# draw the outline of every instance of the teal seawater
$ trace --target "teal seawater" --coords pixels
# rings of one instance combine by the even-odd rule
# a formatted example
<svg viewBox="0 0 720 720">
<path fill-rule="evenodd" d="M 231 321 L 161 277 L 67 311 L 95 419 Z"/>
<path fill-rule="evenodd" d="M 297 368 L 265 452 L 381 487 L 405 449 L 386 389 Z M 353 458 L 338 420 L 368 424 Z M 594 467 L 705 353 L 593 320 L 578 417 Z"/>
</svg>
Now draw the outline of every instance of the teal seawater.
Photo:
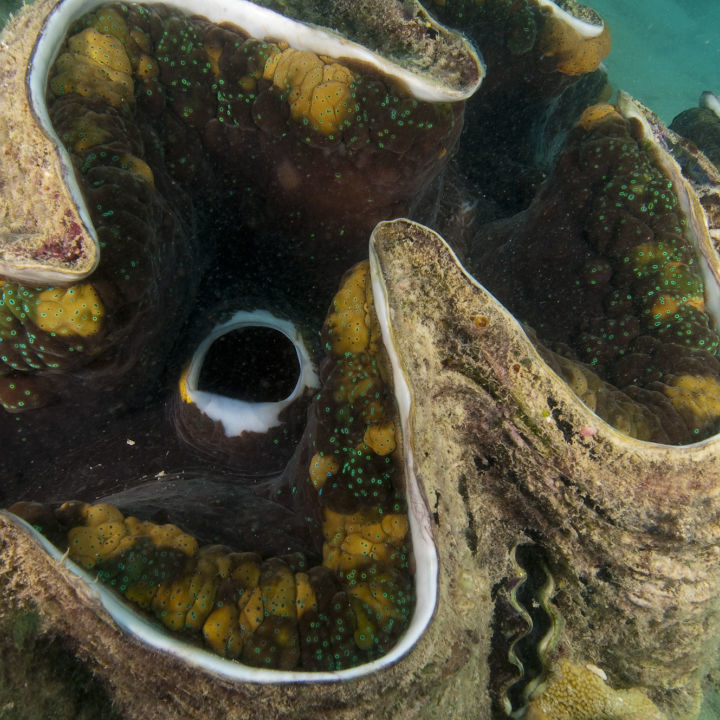
<svg viewBox="0 0 720 720">
<path fill-rule="evenodd" d="M 612 36 L 612 50 L 605 62 L 612 86 L 628 92 L 654 111 L 669 125 L 677 114 L 688 108 L 696 106 L 701 92 L 708 89 L 720 95 L 720 0 L 591 0 L 585 3 L 600 13 L 609 25 Z"/>
</svg>

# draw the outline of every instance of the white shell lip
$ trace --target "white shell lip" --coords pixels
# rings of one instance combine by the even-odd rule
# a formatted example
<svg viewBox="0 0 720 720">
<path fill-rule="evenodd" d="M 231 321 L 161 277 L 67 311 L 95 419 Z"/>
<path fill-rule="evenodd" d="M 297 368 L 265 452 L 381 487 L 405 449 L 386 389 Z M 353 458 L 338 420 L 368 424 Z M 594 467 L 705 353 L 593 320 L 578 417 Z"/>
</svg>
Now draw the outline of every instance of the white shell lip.
<svg viewBox="0 0 720 720">
<path fill-rule="evenodd" d="M 200 670 L 228 680 L 261 684 L 335 682 L 352 680 L 381 670 L 395 663 L 413 647 L 429 622 L 430 616 L 420 615 L 417 607 L 409 627 L 396 645 L 385 655 L 371 662 L 340 671 L 303 672 L 272 670 L 244 665 L 236 661 L 227 660 L 204 649 L 182 641 L 130 608 L 128 603 L 89 573 L 73 562 L 47 539 L 24 520 L 6 510 L 0 510 L 0 514 L 29 534 L 35 542 L 43 548 L 55 563 L 62 566 L 77 579 L 83 593 L 101 606 L 122 630 L 153 649 L 170 655 Z"/>
<path fill-rule="evenodd" d="M 132 609 L 122 597 L 104 585 L 94 576 L 72 561 L 45 537 L 23 519 L 6 510 L 0 510 L 0 514 L 13 524 L 27 533 L 48 555 L 54 563 L 65 568 L 77 581 L 81 594 L 95 602 L 105 610 L 122 630 L 153 649 L 170 655 L 201 671 L 229 680 L 262 684 L 285 683 L 339 682 L 355 679 L 383 669 L 396 662 L 411 649 L 427 624 L 413 631 L 416 620 L 415 615 L 409 628 L 392 650 L 377 660 L 345 670 L 330 672 L 300 672 L 273 670 L 248 666 L 232 660 L 227 660 L 204 649 L 182 641 Z"/>
<path fill-rule="evenodd" d="M 99 246 L 94 227 L 87 217 L 86 208 L 83 201 L 82 205 L 75 204 L 84 229 L 92 239 L 95 247 L 93 263 L 81 270 L 74 270 L 68 267 L 57 269 L 52 265 L 44 265 L 40 260 L 32 264 L 23 253 L 19 254 L 21 259 L 17 263 L 10 260 L 13 254 L 9 246 L 12 242 L 12 236 L 17 235 L 19 241 L 24 237 L 33 236 L 35 233 L 0 233 L 3 238 L 3 254 L 6 259 L 0 261 L 0 277 L 15 282 L 38 285 L 65 285 L 83 280 L 93 273 L 99 263 Z M 76 197 L 71 185 L 77 184 L 73 176 L 65 176 L 75 203 Z M 65 175 L 65 163 L 63 163 L 63 172 Z"/>
<path fill-rule="evenodd" d="M 75 563 L 24 520 L 4 510 L 0 512 L 28 532 L 56 563 L 63 565 L 77 580 L 87 595 L 99 603 L 123 631 L 152 648 L 171 655 L 201 671 L 210 673 L 228 680 L 262 684 L 277 683 L 299 683 L 342 682 L 359 678 L 382 670 L 396 663 L 413 649 L 433 617 L 437 601 L 438 558 L 433 536 L 429 511 L 419 486 L 410 439 L 410 390 L 393 347 L 388 308 L 377 261 L 373 262 L 371 249 L 371 267 L 372 287 L 383 339 L 392 367 L 395 394 L 403 438 L 403 456 L 409 521 L 415 570 L 414 579 L 416 602 L 410 623 L 395 645 L 381 658 L 351 668 L 331 672 L 285 671 L 251 667 L 232 660 L 228 660 L 179 639 L 135 611 L 117 594 Z M 237 313 L 231 320 L 215 328 L 216 336 L 222 335 L 235 319 L 257 325 L 259 320 L 276 324 L 279 320 L 266 311 Z"/>
<path fill-rule="evenodd" d="M 388 75 L 398 78 L 418 99 L 433 102 L 462 101 L 471 96 L 480 85 L 484 72 L 484 65 L 470 43 L 465 42 L 468 53 L 475 58 L 480 71 L 477 80 L 467 88 L 459 89 L 447 87 L 427 76 L 421 76 L 379 56 L 361 45 L 349 40 L 334 32 L 290 19 L 274 11 L 245 0 L 204 0 L 201 4 L 194 0 L 173 0 L 164 4 L 173 6 L 191 15 L 199 14 L 216 23 L 225 21 L 234 23 L 254 37 L 271 40 L 285 40 L 295 48 L 333 57 L 362 61 Z M 108 4 L 108 0 L 61 0 L 47 17 L 31 58 L 27 80 L 32 106 L 46 134 L 62 147 L 50 121 L 45 101 L 45 92 L 48 72 L 59 51 L 71 23 L 98 6 Z M 155 0 L 148 0 L 147 4 L 162 4 Z"/>
<path fill-rule="evenodd" d="M 575 29 L 582 38 L 590 39 L 599 36 L 603 31 L 605 26 L 604 22 L 597 24 L 590 23 L 576 16 L 562 8 L 551 0 L 536 0 L 541 7 L 549 8 L 552 14 Z"/>
<path fill-rule="evenodd" d="M 227 321 L 215 327 L 196 350 L 184 379 L 184 389 L 187 396 L 199 410 L 212 420 L 222 422 L 226 437 L 240 437 L 244 432 L 266 433 L 272 428 L 281 425 L 280 413 L 290 405 L 308 389 L 320 388 L 319 379 L 314 369 L 309 351 L 297 327 L 290 321 L 276 317 L 267 310 L 238 311 Z M 294 345 L 300 368 L 298 379 L 292 392 L 285 399 L 275 402 L 248 402 L 199 390 L 197 386 L 204 359 L 213 342 L 231 331 L 253 327 L 261 327 L 273 329 L 284 335 Z"/>
<path fill-rule="evenodd" d="M 699 107 L 711 110 L 720 120 L 720 97 L 711 91 L 705 91 L 700 95 L 699 102 Z"/>
</svg>

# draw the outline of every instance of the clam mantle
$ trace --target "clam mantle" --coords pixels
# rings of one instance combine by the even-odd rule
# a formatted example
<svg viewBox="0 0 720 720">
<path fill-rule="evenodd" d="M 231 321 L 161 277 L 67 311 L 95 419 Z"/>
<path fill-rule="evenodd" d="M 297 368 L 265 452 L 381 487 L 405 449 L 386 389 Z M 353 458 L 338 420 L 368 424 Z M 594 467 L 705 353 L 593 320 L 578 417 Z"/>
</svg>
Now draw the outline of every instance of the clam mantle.
<svg viewBox="0 0 720 720">
<path fill-rule="evenodd" d="M 268 717 L 285 718 L 324 713 L 327 717 L 433 718 L 451 703 L 456 717 L 491 717 L 493 670 L 489 665 L 498 587 L 518 573 L 517 545 L 540 545 L 555 586 L 554 605 L 565 620 L 553 651 L 607 669 L 612 682 L 649 688 L 656 703 L 672 718 L 692 717 L 701 679 L 715 659 L 718 616 L 718 484 L 717 437 L 682 449 L 634 441 L 618 433 L 586 408 L 541 358 L 514 318 L 466 273 L 442 238 L 426 228 L 403 220 L 381 224 L 372 236 L 371 263 L 373 290 L 396 381 L 407 383 L 408 396 L 399 398 L 402 413 L 408 408 L 407 431 L 423 496 L 410 500 L 426 513 L 438 556 L 437 603 L 433 619 L 406 654 L 384 670 L 341 683 L 270 685 L 224 680 L 215 673 L 129 639 L 109 616 L 92 585 L 45 552 L 37 535 L 11 516 L 2 515 L 5 573 L 12 569 L 8 591 L 15 603 L 26 604 L 41 596 L 40 615 L 61 635 L 71 637 L 78 653 L 97 668 L 112 667 L 113 694 L 121 708 L 143 708 L 150 718 L 168 710 L 184 718 L 231 711 L 238 717 L 252 717 L 261 703 Z M 159 695 L 171 698 L 171 707 L 160 712 L 154 701 Z"/>
</svg>

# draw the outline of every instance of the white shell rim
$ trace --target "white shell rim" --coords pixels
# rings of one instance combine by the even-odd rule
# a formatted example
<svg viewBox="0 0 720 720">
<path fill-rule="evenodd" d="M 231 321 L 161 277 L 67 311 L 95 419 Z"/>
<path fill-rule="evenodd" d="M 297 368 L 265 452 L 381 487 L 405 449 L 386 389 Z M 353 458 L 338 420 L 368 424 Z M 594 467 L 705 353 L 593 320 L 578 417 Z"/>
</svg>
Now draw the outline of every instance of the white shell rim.
<svg viewBox="0 0 720 720">
<path fill-rule="evenodd" d="M 701 108 L 705 108 L 713 112 L 718 118 L 720 121 L 720 97 L 711 91 L 704 91 L 700 96 L 699 101 L 699 105 Z"/>
<path fill-rule="evenodd" d="M 291 321 L 279 318 L 266 310 L 238 311 L 227 321 L 216 326 L 198 347 L 194 354 L 187 372 L 184 376 L 184 392 L 200 411 L 212 420 L 221 422 L 226 436 L 230 438 L 239 436 L 246 432 L 264 433 L 281 424 L 279 414 L 308 389 L 319 388 L 320 384 L 308 349 L 299 331 Z M 276 402 L 247 402 L 199 390 L 197 384 L 205 356 L 214 341 L 231 331 L 251 327 L 263 327 L 273 329 L 284 335 L 294 345 L 300 369 L 294 389 L 286 398 Z"/>
<path fill-rule="evenodd" d="M 575 29 L 582 38 L 589 39 L 599 36 L 605 30 L 605 23 L 597 25 L 586 21 L 573 15 L 559 6 L 552 0 L 536 0 L 540 6 L 549 8 L 555 16 Z"/>
</svg>

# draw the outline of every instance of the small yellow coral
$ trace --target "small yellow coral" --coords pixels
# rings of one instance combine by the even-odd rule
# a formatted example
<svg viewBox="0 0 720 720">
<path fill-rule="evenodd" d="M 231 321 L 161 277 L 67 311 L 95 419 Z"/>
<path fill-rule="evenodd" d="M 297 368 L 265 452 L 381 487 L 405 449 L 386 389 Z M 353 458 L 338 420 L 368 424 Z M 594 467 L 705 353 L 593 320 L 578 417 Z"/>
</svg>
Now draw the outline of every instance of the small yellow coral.
<svg viewBox="0 0 720 720">
<path fill-rule="evenodd" d="M 191 583 L 190 592 L 193 601 L 185 616 L 184 628 L 191 630 L 196 630 L 201 628 L 205 620 L 213 608 L 215 595 L 217 588 L 217 582 L 216 578 L 210 578 L 194 575 Z"/>
<path fill-rule="evenodd" d="M 107 142 L 112 138 L 112 133 L 108 130 L 102 128 L 94 124 L 87 118 L 82 116 L 76 119 L 72 130 L 69 134 L 68 143 L 76 153 L 83 153 L 87 150 L 96 145 Z"/>
<path fill-rule="evenodd" d="M 143 34 L 139 30 L 135 30 L 131 33 L 122 15 L 116 9 L 109 7 L 105 7 L 98 11 L 95 15 L 92 25 L 99 33 L 117 38 L 123 45 L 127 44 L 130 36 L 136 37 Z"/>
<path fill-rule="evenodd" d="M 229 603 L 215 609 L 208 617 L 203 626 L 203 633 L 206 643 L 217 653 L 229 658 L 237 658 L 242 650 L 242 640 L 238 622 L 239 616 L 237 608 Z"/>
<path fill-rule="evenodd" d="M 335 475 L 339 469 L 339 465 L 336 459 L 331 455 L 326 455 L 321 452 L 317 452 L 311 460 L 309 474 L 312 485 L 316 490 L 320 490 L 331 476 Z"/>
<path fill-rule="evenodd" d="M 394 451 L 396 447 L 395 432 L 395 425 L 391 420 L 383 423 L 371 423 L 366 430 L 364 437 L 364 443 L 380 456 L 384 456 Z"/>
<path fill-rule="evenodd" d="M 158 589 L 152 601 L 152 607 L 156 614 L 167 627 L 173 630 L 180 630 L 184 628 L 187 611 L 192 607 L 194 601 L 191 590 L 191 583 L 185 579 L 177 582 L 163 583 Z"/>
<path fill-rule="evenodd" d="M 270 560 L 265 563 L 260 582 L 264 612 L 264 616 L 273 615 L 286 617 L 290 616 L 295 617 L 295 579 L 289 567 L 280 560 Z"/>
<path fill-rule="evenodd" d="M 252 553 L 240 554 L 236 565 L 231 572 L 231 578 L 239 584 L 246 591 L 257 587 L 260 581 L 260 569 L 261 565 L 259 557 Z"/>
<path fill-rule="evenodd" d="M 88 57 L 97 66 L 107 71 L 112 70 L 127 75 L 132 74 L 132 67 L 122 42 L 112 36 L 104 34 L 93 28 L 87 28 L 81 32 L 71 37 L 68 41 L 68 48 L 70 53 Z"/>
<path fill-rule="evenodd" d="M 333 354 L 342 356 L 346 353 L 359 353 L 367 348 L 370 336 L 366 318 L 367 287 L 369 267 L 367 263 L 361 263 L 348 273 L 344 279 L 340 288 L 333 301 L 332 310 L 329 314 L 326 324 L 329 332 L 329 340 Z"/>
<path fill-rule="evenodd" d="M 97 334 L 103 326 L 105 311 L 103 303 L 92 284 L 84 283 L 64 288 L 49 288 L 38 293 L 34 307 L 30 305 L 30 317 L 42 331 L 65 337 L 72 336 L 87 337 Z"/>
<path fill-rule="evenodd" d="M 80 510 L 80 514 L 88 526 L 96 526 L 110 522 L 122 522 L 124 517 L 120 510 L 109 504 L 105 503 L 91 505 L 84 505 Z"/>
<path fill-rule="evenodd" d="M 137 77 L 148 80 L 158 76 L 159 74 L 159 64 L 154 58 L 144 53 L 139 56 L 135 69 Z"/>
<path fill-rule="evenodd" d="M 112 559 L 136 546 L 138 540 L 143 539 L 158 548 L 179 550 L 189 557 L 197 555 L 198 545 L 195 539 L 173 524 L 159 525 L 132 517 L 125 518 L 119 510 L 108 504 L 93 505 L 85 504 L 79 508 L 79 516 L 84 520 L 84 524 L 73 527 L 68 531 L 69 552 L 72 559 L 88 568 Z"/>
<path fill-rule="evenodd" d="M 296 587 L 295 591 L 296 603 L 296 614 L 299 619 L 307 610 L 317 610 L 317 600 L 316 595 L 311 585 L 309 576 L 305 573 L 296 573 L 295 578 Z"/>
<path fill-rule="evenodd" d="M 211 70 L 215 78 L 218 78 L 220 74 L 220 70 L 219 63 L 223 49 L 221 44 L 210 39 L 209 41 L 205 43 L 204 48 L 209 60 Z"/>
<path fill-rule="evenodd" d="M 152 608 L 164 625 L 173 630 L 199 630 L 213 609 L 215 595 L 219 581 L 216 564 L 201 554 L 195 572 L 188 576 L 172 581 L 167 581 L 160 586 L 152 600 Z"/>
<path fill-rule="evenodd" d="M 154 175 L 148 164 L 142 159 L 130 154 L 125 154 L 120 157 L 121 166 L 129 171 L 133 176 L 149 185 L 154 188 Z"/>
<path fill-rule="evenodd" d="M 125 524 L 121 523 L 105 523 L 90 527 L 82 526 L 71 529 L 68 534 L 68 541 L 71 557 L 85 568 L 89 569 L 111 557 L 122 539 L 126 534 Z"/>
<path fill-rule="evenodd" d="M 388 537 L 389 542 L 399 545 L 404 541 L 409 530 L 409 523 L 407 515 L 403 514 L 388 514 L 383 517 L 381 524 L 383 530 Z"/>
<path fill-rule="evenodd" d="M 337 63 L 327 63 L 314 53 L 287 48 L 281 52 L 268 54 L 263 71 L 263 78 L 272 81 L 276 87 L 286 92 L 292 118 L 297 122 L 308 122 L 313 129 L 326 136 L 338 132 L 351 119 L 353 112 L 352 87 L 355 80 L 353 74 L 345 67 Z"/>
<path fill-rule="evenodd" d="M 689 424 L 704 426 L 716 421 L 720 416 L 720 382 L 716 377 L 704 376 L 683 375 L 672 379 L 664 389 L 665 393 L 675 407 Z"/>
<path fill-rule="evenodd" d="M 68 51 L 59 56 L 54 66 L 54 74 L 48 82 L 53 93 L 57 96 L 75 92 L 86 97 L 101 97 L 116 108 L 133 99 L 134 85 L 132 77 L 132 64 L 122 42 L 112 35 L 106 35 L 93 28 L 88 28 L 68 39 Z"/>
<path fill-rule="evenodd" d="M 612 105 L 603 103 L 591 106 L 585 109 L 577 123 L 582 129 L 589 132 L 597 125 L 611 117 L 621 117 Z"/>
<path fill-rule="evenodd" d="M 369 618 L 361 601 L 354 598 L 351 601 L 351 606 L 357 622 L 357 627 L 354 633 L 354 639 L 357 646 L 362 649 L 367 649 L 372 647 L 377 629 L 375 625 Z"/>
<path fill-rule="evenodd" d="M 397 514 L 383 515 L 372 509 L 346 515 L 324 508 L 323 532 L 325 539 L 323 547 L 323 564 L 332 570 L 346 572 L 378 563 L 392 565 L 399 555 L 397 551 L 405 539 L 409 526 L 406 516 Z"/>
<path fill-rule="evenodd" d="M 549 682 L 540 695 L 531 702 L 525 720 L 665 720 L 663 715 L 642 690 L 635 688 L 615 690 L 606 683 L 602 671 L 592 665 L 580 665 L 563 658 L 553 668 Z"/>
<path fill-rule="evenodd" d="M 257 587 L 253 591 L 242 596 L 239 605 L 242 605 L 238 621 L 244 637 L 252 633 L 262 624 L 264 617 L 264 612 L 263 597 L 261 588 Z"/>
<path fill-rule="evenodd" d="M 688 305 L 694 308 L 700 312 L 705 312 L 705 307 L 704 298 L 702 294 L 688 296 L 683 299 L 671 294 L 663 294 L 658 296 L 651 308 L 651 316 L 658 318 L 675 315 L 684 305 Z"/>
<path fill-rule="evenodd" d="M 405 607 L 405 600 L 395 578 L 391 572 L 381 571 L 372 572 L 373 567 L 368 572 L 361 574 L 357 582 L 350 585 L 348 592 L 353 599 L 361 603 L 366 615 L 376 627 L 387 628 L 402 618 Z"/>
<path fill-rule="evenodd" d="M 198 550 L 197 540 L 173 524 L 158 525 L 149 521 L 143 521 L 131 516 L 124 519 L 130 535 L 148 537 L 156 547 L 161 547 L 177 549 L 189 556 L 195 555 Z"/>
<path fill-rule="evenodd" d="M 330 81 L 317 84 L 312 92 L 310 106 L 307 116 L 313 128 L 325 135 L 329 135 L 338 131 L 352 115 L 351 109 L 352 105 L 352 93 L 348 84 L 337 81 Z"/>
</svg>

